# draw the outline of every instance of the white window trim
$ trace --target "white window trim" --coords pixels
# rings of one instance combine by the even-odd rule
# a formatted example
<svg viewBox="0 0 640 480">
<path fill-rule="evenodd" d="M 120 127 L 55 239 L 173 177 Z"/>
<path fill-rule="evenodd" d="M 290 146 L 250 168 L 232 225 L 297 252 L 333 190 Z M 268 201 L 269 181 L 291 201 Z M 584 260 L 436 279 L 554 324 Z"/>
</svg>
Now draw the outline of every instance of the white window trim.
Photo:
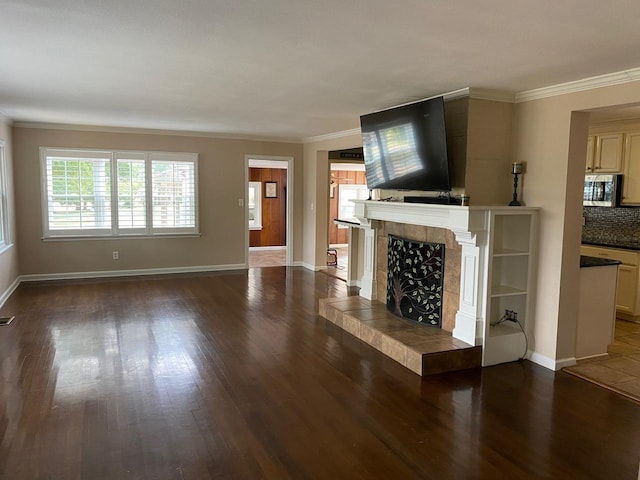
<svg viewBox="0 0 640 480">
<path fill-rule="evenodd" d="M 200 237 L 199 227 L 198 154 L 186 152 L 170 152 L 123 150 L 84 149 L 51 147 L 40 147 L 41 193 L 42 223 L 43 240 L 58 240 L 120 238 L 153 238 Z M 49 230 L 49 219 L 46 158 L 52 155 L 56 155 L 83 158 L 109 158 L 111 177 L 111 227 L 107 229 L 61 230 Z M 194 227 L 178 228 L 171 228 L 153 227 L 152 204 L 152 175 L 151 162 L 156 161 L 169 161 L 192 162 L 194 166 Z M 145 229 L 138 228 L 124 229 L 118 228 L 118 211 L 117 158 L 123 154 L 144 155 L 145 161 L 145 169 L 146 221 Z"/>
<path fill-rule="evenodd" d="M 249 225 L 249 229 L 253 231 L 258 231 L 263 229 L 262 220 L 262 182 L 254 181 L 249 181 L 249 190 L 253 187 L 255 192 L 254 196 L 256 203 L 255 212 L 256 210 L 256 216 L 254 225 Z"/>
<path fill-rule="evenodd" d="M 4 141 L 0 139 L 0 223 L 0 227 L 2 235 L 2 239 L 0 241 L 0 255 L 12 247 L 11 217 L 9 212 L 8 195 L 7 169 L 6 146 Z"/>
</svg>

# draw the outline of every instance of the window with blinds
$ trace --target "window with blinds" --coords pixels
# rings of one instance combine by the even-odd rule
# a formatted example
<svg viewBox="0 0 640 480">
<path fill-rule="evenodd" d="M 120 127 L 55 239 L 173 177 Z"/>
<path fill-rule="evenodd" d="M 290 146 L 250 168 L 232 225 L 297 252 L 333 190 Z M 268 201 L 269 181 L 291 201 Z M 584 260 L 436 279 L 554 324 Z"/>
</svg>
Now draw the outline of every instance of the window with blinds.
<svg viewBox="0 0 640 480">
<path fill-rule="evenodd" d="M 147 226 L 146 159 L 144 153 L 130 153 L 116 153 L 117 169 L 118 228 L 121 230 L 140 230 L 144 232 Z"/>
<path fill-rule="evenodd" d="M 195 163 L 188 161 L 184 161 L 177 158 L 173 158 L 168 154 L 154 154 L 151 156 L 153 224 L 154 229 L 174 229 L 195 228 L 196 219 L 195 172 Z"/>
<path fill-rule="evenodd" d="M 129 151 L 64 150 L 42 147 L 41 160 L 43 181 L 44 237 L 149 235 L 166 234 L 198 234 L 197 209 L 197 154 Z"/>
<path fill-rule="evenodd" d="M 8 208 L 6 166 L 5 147 L 4 141 L 0 141 L 0 247 L 7 248 L 11 243 L 9 227 L 9 215 Z"/>
</svg>

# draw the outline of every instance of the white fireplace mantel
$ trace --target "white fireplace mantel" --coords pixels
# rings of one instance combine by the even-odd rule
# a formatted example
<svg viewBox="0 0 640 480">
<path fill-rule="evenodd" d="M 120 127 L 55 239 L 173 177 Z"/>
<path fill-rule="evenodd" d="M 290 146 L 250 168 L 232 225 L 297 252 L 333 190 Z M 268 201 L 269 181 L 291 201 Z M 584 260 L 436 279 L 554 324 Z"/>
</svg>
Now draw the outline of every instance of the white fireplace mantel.
<svg viewBox="0 0 640 480">
<path fill-rule="evenodd" d="M 394 202 L 359 200 L 354 200 L 355 206 L 355 215 L 359 220 L 362 226 L 371 226 L 371 220 L 380 220 L 406 224 L 448 229 L 454 232 L 459 244 L 476 244 L 475 234 L 485 230 L 486 218 L 489 209 L 501 208 L 508 209 L 514 207 L 475 207 L 451 205 Z"/>
<path fill-rule="evenodd" d="M 462 247 L 460 293 L 460 302 L 453 332 L 453 336 L 471 345 L 486 345 L 485 338 L 489 333 L 487 304 L 490 298 L 489 285 L 490 281 L 490 261 L 493 251 L 491 244 L 495 219 L 514 217 L 536 219 L 538 208 L 532 207 L 488 206 L 465 206 L 360 200 L 354 200 L 356 217 L 361 224 L 350 226 L 364 231 L 363 253 L 363 274 L 359 282 L 361 296 L 370 299 L 376 299 L 376 220 L 447 229 L 455 233 L 456 240 Z M 355 272 L 357 259 L 350 251 L 349 262 L 349 270 Z M 534 225 L 529 230 L 529 236 L 533 239 Z M 532 248 L 527 248 L 527 256 L 531 253 Z"/>
</svg>

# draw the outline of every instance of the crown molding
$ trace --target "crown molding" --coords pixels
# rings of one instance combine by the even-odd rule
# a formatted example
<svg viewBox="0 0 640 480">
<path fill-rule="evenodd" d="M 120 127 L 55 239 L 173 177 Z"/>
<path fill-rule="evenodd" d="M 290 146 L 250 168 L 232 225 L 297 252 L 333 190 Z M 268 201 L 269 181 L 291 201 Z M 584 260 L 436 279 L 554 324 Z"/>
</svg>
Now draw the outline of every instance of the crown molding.
<svg viewBox="0 0 640 480">
<path fill-rule="evenodd" d="M 477 88 L 469 88 L 469 97 L 475 99 L 494 101 L 502 102 L 507 103 L 515 103 L 516 94 L 512 92 L 508 92 L 504 91 L 487 89 Z"/>
<path fill-rule="evenodd" d="M 80 131 L 110 133 L 137 134 L 162 135 L 190 137 L 210 138 L 234 140 L 279 142 L 286 143 L 302 143 L 301 138 L 232 134 L 222 134 L 210 132 L 153 129 L 147 128 L 118 127 L 91 125 L 64 124 L 60 123 L 30 122 L 15 121 L 12 126 L 19 128 Z"/>
<path fill-rule="evenodd" d="M 353 135 L 361 135 L 361 128 L 354 128 L 354 129 L 346 130 L 332 133 L 309 137 L 302 138 L 301 141 L 303 143 L 312 143 L 321 141 L 341 138 Z"/>
<path fill-rule="evenodd" d="M 640 80 L 640 68 L 626 70 L 587 78 L 579 80 L 551 86 L 520 92 L 515 95 L 515 102 L 518 103 L 550 97 L 578 92 L 592 89 L 628 83 Z"/>
<path fill-rule="evenodd" d="M 395 108 L 439 97 L 443 97 L 445 101 L 451 101 L 463 98 L 468 98 L 514 103 L 515 99 L 515 93 L 486 89 L 466 87 L 464 88 L 433 96 L 390 107 L 388 108 Z M 352 135 L 361 133 L 360 128 L 336 132 L 328 134 L 303 138 L 301 139 L 302 143 L 310 143 L 341 138 Z M 385 108 L 379 111 L 387 110 Z"/>
<path fill-rule="evenodd" d="M 7 123 L 7 125 L 11 127 L 12 126 L 14 125 L 14 121 L 7 115 L 2 111 L 0 109 L 0 120 L 1 120 Z"/>
</svg>

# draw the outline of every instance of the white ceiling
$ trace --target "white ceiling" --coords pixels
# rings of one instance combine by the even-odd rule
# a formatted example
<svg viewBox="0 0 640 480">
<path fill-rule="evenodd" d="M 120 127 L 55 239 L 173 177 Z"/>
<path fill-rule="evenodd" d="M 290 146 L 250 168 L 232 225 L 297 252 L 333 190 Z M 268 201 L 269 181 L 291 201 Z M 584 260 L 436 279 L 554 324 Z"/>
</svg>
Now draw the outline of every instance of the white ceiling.
<svg viewBox="0 0 640 480">
<path fill-rule="evenodd" d="M 466 87 L 518 92 L 638 67 L 640 1 L 634 0 L 603 1 L 599 0 L 457 0 L 99 0 L 0 0 L 0 112 L 15 121 L 45 122 L 177 130 L 297 139 L 357 128 L 361 114 Z"/>
</svg>

